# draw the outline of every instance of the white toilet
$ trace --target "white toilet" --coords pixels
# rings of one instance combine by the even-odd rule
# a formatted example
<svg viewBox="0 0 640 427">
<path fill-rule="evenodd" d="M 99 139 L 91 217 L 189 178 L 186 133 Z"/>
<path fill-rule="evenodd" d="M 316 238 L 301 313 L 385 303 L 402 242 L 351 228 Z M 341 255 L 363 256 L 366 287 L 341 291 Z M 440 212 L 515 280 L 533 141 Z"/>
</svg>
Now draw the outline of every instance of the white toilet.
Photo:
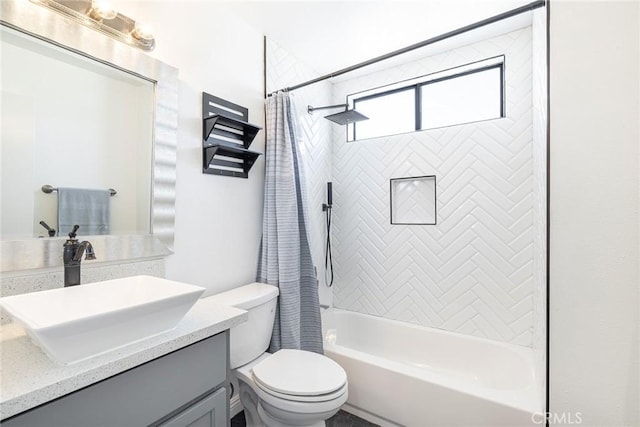
<svg viewBox="0 0 640 427">
<path fill-rule="evenodd" d="M 259 283 L 254 283 L 209 297 L 223 304 L 247 310 L 250 316 L 247 322 L 231 329 L 230 336 L 230 364 L 239 382 L 239 395 L 243 406 L 248 427 L 261 426 L 275 427 L 286 426 L 325 426 L 325 420 L 335 414 L 348 399 L 346 372 L 337 363 L 325 356 L 311 352 L 299 350 L 281 350 L 273 354 L 266 353 L 270 341 L 279 291 L 277 287 Z"/>
</svg>

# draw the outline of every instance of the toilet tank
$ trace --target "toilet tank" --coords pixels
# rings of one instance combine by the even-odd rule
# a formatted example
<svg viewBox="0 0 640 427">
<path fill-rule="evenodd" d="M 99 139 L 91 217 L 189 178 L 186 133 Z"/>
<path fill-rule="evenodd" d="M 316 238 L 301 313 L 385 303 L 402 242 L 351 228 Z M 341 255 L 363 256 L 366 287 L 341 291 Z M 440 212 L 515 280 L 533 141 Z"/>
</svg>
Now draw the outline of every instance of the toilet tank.
<svg viewBox="0 0 640 427">
<path fill-rule="evenodd" d="M 234 369 L 247 363 L 257 358 L 267 350 L 271 338 L 279 289 L 275 286 L 259 283 L 253 283 L 208 297 L 218 303 L 231 306 L 248 311 L 248 321 L 230 329 L 230 368 Z"/>
</svg>

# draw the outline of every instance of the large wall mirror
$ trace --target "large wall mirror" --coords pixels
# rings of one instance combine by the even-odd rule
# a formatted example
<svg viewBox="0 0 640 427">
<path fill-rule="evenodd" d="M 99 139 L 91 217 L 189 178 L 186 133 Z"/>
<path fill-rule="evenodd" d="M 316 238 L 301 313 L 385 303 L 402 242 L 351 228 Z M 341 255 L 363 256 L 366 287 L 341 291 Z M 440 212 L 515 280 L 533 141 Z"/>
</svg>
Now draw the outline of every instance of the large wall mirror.
<svg viewBox="0 0 640 427">
<path fill-rule="evenodd" d="M 153 235 L 170 248 L 173 244 L 177 126 L 177 70 L 137 50 L 93 30 L 71 22 L 56 13 L 30 2 L 1 1 L 0 51 L 2 56 L 0 86 L 1 103 L 0 238 L 5 249 L 7 241 L 31 239 L 35 241 L 50 240 L 49 234 L 40 221 L 56 229 L 58 236 L 65 236 L 70 231 L 58 226 L 58 192 L 43 192 L 42 187 L 115 190 L 115 195 L 109 198 L 109 234 L 114 236 Z"/>
<path fill-rule="evenodd" d="M 58 209 L 72 198 L 59 198 L 51 188 L 114 189 L 113 196 L 105 197 L 109 215 L 102 234 L 150 234 L 153 118 L 155 99 L 153 82 L 98 62 L 3 26 L 0 30 L 0 50 L 2 57 L 0 68 L 0 122 L 1 193 L 0 210 L 0 236 L 3 240 L 50 236 L 40 220 L 57 230 L 57 235 L 64 236 L 69 232 L 58 216 Z"/>
</svg>

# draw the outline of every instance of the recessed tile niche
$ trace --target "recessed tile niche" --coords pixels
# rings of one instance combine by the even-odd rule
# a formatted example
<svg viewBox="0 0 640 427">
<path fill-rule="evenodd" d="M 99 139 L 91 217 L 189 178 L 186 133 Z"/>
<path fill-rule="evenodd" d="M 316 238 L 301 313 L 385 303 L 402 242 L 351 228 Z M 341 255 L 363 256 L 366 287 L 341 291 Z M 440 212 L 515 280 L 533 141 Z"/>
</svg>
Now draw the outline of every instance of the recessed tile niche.
<svg viewBox="0 0 640 427">
<path fill-rule="evenodd" d="M 396 178 L 390 180 L 391 218 L 391 224 L 436 225 L 436 176 L 431 176 Z"/>
</svg>

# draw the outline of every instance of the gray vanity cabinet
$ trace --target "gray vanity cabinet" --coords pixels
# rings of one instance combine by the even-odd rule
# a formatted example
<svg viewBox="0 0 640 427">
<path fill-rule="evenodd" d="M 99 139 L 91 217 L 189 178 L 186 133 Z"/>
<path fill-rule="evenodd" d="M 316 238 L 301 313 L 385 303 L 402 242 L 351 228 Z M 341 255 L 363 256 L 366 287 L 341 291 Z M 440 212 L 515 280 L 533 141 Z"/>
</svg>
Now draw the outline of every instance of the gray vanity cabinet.
<svg viewBox="0 0 640 427">
<path fill-rule="evenodd" d="M 224 427 L 229 425 L 227 389 L 229 366 L 228 331 L 219 334 L 195 343 L 97 383 L 42 405 L 31 410 L 2 421 L 2 427 L 142 427 L 146 426 L 169 427 Z"/>
<path fill-rule="evenodd" d="M 159 427 L 223 427 L 227 425 L 228 401 L 226 388 L 222 388 L 211 395 L 190 406 L 170 419 L 166 422 L 159 425 Z"/>
</svg>

